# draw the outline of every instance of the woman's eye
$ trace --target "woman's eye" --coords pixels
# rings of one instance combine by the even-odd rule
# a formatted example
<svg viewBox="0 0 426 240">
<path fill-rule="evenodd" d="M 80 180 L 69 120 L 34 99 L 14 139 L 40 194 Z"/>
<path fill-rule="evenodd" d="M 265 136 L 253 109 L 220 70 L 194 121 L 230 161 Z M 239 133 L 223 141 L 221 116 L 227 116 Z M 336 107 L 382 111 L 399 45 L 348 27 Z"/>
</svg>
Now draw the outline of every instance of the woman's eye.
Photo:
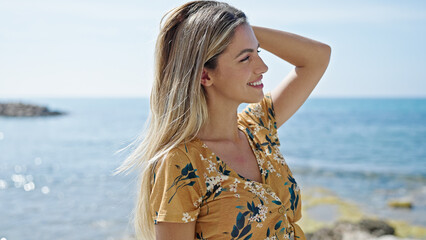
<svg viewBox="0 0 426 240">
<path fill-rule="evenodd" d="M 242 62 L 246 61 L 250 59 L 250 55 L 248 55 L 248 56 L 241 60 L 239 61 Z M 261 51 L 262 50 L 257 50 L 257 53 L 260 53 Z"/>
<path fill-rule="evenodd" d="M 246 57 L 239 62 L 242 62 L 247 61 L 248 60 L 250 56 L 248 56 Z"/>
</svg>

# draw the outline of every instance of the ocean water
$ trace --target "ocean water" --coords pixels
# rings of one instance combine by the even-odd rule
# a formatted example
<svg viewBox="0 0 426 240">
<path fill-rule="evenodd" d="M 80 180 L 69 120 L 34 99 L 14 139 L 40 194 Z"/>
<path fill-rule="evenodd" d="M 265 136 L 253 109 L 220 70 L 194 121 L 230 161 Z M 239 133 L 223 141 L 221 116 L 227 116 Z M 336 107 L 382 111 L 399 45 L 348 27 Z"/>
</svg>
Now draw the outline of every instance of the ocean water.
<svg viewBox="0 0 426 240">
<path fill-rule="evenodd" d="M 147 99 L 25 99 L 24 102 L 45 105 L 54 110 L 67 111 L 66 115 L 53 117 L 15 118 L 0 117 L 0 237 L 9 240 L 24 239 L 125 239 L 132 233 L 129 221 L 135 198 L 136 174 L 113 176 L 113 171 L 125 159 L 125 154 L 117 154 L 116 151 L 126 146 L 141 132 L 148 114 L 149 105 Z M 311 98 L 305 103 L 296 114 L 279 129 L 282 152 L 302 189 L 319 186 L 329 188 L 342 198 L 360 205 L 366 211 L 383 217 L 404 220 L 414 224 L 426 226 L 426 148 L 426 99 L 329 99 Z M 413 210 L 393 210 L 387 207 L 387 201 L 396 198 L 407 198 L 415 204 Z"/>
</svg>

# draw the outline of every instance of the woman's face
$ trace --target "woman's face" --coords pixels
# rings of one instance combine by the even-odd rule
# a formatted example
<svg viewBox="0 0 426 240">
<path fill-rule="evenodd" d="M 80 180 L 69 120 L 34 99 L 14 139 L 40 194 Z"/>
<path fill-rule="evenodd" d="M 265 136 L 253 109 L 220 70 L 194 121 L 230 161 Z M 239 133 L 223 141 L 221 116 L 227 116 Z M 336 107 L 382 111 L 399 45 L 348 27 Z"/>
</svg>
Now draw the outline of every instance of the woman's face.
<svg viewBox="0 0 426 240">
<path fill-rule="evenodd" d="M 249 103 L 258 102 L 264 97 L 263 93 L 262 74 L 266 72 L 268 68 L 260 57 L 258 53 L 259 44 L 250 25 L 246 24 L 242 24 L 235 29 L 235 33 L 230 43 L 226 49 L 217 59 L 217 67 L 213 70 L 204 69 L 208 72 L 209 84 L 204 84 L 207 93 L 207 97 L 217 100 L 219 98 L 239 104 L 243 102 Z"/>
</svg>

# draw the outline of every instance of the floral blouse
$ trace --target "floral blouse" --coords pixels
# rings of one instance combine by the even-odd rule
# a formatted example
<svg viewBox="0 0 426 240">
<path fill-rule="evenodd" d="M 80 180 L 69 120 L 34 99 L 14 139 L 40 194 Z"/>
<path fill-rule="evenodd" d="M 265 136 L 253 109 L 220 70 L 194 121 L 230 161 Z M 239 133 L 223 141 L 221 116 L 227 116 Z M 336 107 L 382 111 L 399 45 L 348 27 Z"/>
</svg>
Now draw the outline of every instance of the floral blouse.
<svg viewBox="0 0 426 240">
<path fill-rule="evenodd" d="M 304 233 L 296 223 L 301 217 L 301 201 L 299 188 L 280 151 L 274 110 L 271 97 L 268 93 L 260 103 L 248 105 L 238 116 L 238 126 L 246 135 L 255 154 L 262 178 L 262 182 L 258 182 L 245 178 L 229 167 L 199 139 L 181 145 L 174 149 L 162 160 L 155 166 L 151 197 L 151 209 L 155 224 L 159 222 L 172 222 L 181 223 L 196 221 L 196 229 L 194 239 L 207 239 L 211 240 L 220 239 L 292 239 L 305 240 Z"/>
</svg>

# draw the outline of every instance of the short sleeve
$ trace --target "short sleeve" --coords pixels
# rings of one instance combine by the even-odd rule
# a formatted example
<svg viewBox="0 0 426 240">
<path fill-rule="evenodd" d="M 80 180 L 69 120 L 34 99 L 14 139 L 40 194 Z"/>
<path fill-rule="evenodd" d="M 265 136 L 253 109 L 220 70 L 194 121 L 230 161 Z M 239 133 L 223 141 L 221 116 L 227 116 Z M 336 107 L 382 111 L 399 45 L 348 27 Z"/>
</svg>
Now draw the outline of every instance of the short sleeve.
<svg viewBox="0 0 426 240">
<path fill-rule="evenodd" d="M 264 97 L 261 102 L 257 103 L 249 104 L 240 114 L 240 120 L 247 123 L 249 125 L 258 125 L 262 127 L 266 128 L 271 136 L 275 136 L 277 133 L 277 129 L 275 117 L 275 113 L 272 100 L 270 93 L 266 93 Z"/>
<path fill-rule="evenodd" d="M 194 167 L 186 154 L 178 149 L 171 150 L 165 158 L 159 161 L 154 171 L 154 179 L 150 197 L 151 209 L 154 222 L 169 222 L 184 223 L 196 220 L 199 213 L 199 206 L 194 204 L 201 198 L 199 186 L 199 177 L 197 171 Z"/>
</svg>

